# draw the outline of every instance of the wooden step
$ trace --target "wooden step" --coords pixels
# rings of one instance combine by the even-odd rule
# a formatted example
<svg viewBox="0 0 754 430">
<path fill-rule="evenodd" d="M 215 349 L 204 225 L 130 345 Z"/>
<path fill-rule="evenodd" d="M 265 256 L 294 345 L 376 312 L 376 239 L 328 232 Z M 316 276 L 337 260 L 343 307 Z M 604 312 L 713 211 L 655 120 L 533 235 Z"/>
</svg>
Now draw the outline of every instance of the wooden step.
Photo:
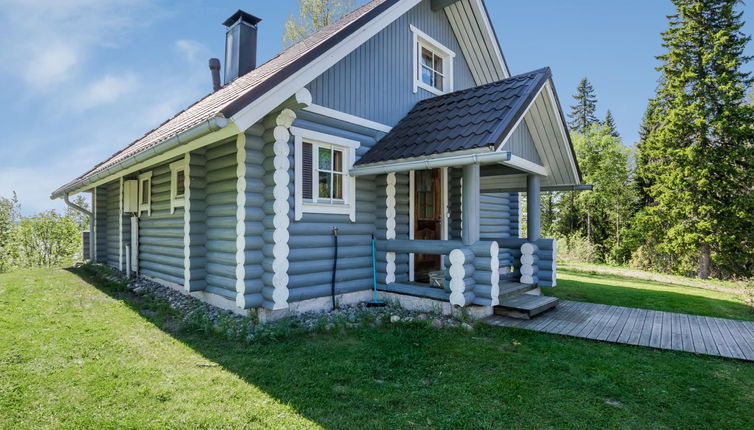
<svg viewBox="0 0 754 430">
<path fill-rule="evenodd" d="M 524 284 L 516 282 L 507 282 L 503 281 L 505 282 L 500 282 L 499 289 L 499 300 L 501 303 L 505 300 L 512 297 L 519 295 L 537 288 L 535 284 Z"/>
<path fill-rule="evenodd" d="M 524 319 L 530 319 L 542 313 L 555 307 L 558 301 L 556 297 L 541 296 L 529 294 L 521 294 L 502 301 L 499 306 L 495 307 L 494 314 Z"/>
</svg>

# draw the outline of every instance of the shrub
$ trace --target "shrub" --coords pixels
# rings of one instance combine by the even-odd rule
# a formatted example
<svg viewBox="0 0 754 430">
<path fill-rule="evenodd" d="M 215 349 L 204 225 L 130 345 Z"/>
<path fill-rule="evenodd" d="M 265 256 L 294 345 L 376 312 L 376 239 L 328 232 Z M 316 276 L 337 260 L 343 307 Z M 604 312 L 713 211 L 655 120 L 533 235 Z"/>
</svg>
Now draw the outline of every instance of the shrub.
<svg viewBox="0 0 754 430">
<path fill-rule="evenodd" d="M 597 255 L 597 248 L 584 237 L 578 233 L 573 234 L 557 240 L 557 256 L 559 260 L 566 261 L 591 263 L 595 262 Z"/>
</svg>

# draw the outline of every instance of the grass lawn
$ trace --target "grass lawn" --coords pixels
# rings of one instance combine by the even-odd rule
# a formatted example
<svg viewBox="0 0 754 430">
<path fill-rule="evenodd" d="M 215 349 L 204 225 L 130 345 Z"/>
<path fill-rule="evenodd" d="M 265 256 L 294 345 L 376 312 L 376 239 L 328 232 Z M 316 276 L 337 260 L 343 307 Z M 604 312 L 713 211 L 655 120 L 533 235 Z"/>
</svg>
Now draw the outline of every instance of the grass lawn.
<svg viewBox="0 0 754 430">
<path fill-rule="evenodd" d="M 682 313 L 754 321 L 754 307 L 746 302 L 751 299 L 754 291 L 742 284 L 705 282 L 677 277 L 658 277 L 659 280 L 643 279 L 645 273 L 604 266 L 569 264 L 558 264 L 558 285 L 554 288 L 544 288 L 543 293 L 563 299 Z"/>
<path fill-rule="evenodd" d="M 610 344 L 496 327 L 479 326 L 472 332 L 434 329 L 424 324 L 387 325 L 377 328 L 337 329 L 331 332 L 292 336 L 275 343 L 246 345 L 179 329 L 164 309 L 144 302 L 106 282 L 89 283 L 74 273 L 62 270 L 36 270 L 0 275 L 0 428 L 310 428 L 445 428 L 449 429 L 520 428 L 754 428 L 754 365 L 738 361 Z"/>
</svg>

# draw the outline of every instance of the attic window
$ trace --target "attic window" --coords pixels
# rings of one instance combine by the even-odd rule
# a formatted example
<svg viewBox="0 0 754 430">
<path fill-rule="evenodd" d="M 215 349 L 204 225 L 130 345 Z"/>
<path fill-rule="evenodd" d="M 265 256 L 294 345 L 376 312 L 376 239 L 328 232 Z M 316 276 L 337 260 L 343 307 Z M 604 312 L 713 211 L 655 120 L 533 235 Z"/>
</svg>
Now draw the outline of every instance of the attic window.
<svg viewBox="0 0 754 430">
<path fill-rule="evenodd" d="M 413 69 L 414 93 L 418 92 L 419 87 L 435 94 L 439 95 L 453 91 L 453 60 L 455 56 L 454 52 L 419 30 L 413 26 L 409 26 L 413 34 L 414 54 Z"/>
<path fill-rule="evenodd" d="M 360 146 L 360 142 L 295 127 L 290 127 L 295 139 L 295 220 L 301 220 L 304 213 L 337 214 L 348 214 L 351 221 L 355 221 L 355 178 L 350 176 L 349 172 L 355 161 L 355 150 Z"/>
<path fill-rule="evenodd" d="M 186 173 L 187 169 L 187 161 L 184 157 L 184 159 L 174 162 L 170 164 L 171 176 L 171 196 L 170 200 L 171 208 L 171 213 L 174 213 L 176 208 L 185 206 L 185 197 L 187 186 L 187 177 Z"/>
</svg>

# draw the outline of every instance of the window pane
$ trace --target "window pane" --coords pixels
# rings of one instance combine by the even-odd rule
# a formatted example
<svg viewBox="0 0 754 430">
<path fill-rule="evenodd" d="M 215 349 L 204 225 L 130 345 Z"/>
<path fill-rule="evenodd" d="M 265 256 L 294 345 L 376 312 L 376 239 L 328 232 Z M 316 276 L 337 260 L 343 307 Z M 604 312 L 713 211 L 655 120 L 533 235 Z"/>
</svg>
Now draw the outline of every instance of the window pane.
<svg viewBox="0 0 754 430">
<path fill-rule="evenodd" d="M 331 158 L 332 158 L 331 152 L 331 148 L 319 148 L 319 169 L 324 170 L 331 170 L 332 162 Z"/>
<path fill-rule="evenodd" d="M 333 165 L 334 165 L 332 170 L 336 172 L 343 172 L 343 155 L 342 151 L 333 150 L 333 155 Z"/>
<path fill-rule="evenodd" d="M 429 50 L 423 47 L 421 49 L 421 64 L 424 66 L 431 68 L 433 67 L 433 53 Z"/>
<path fill-rule="evenodd" d="M 148 204 L 149 194 L 149 182 L 149 180 L 142 181 L 142 183 L 141 204 Z"/>
<path fill-rule="evenodd" d="M 442 75 L 436 72 L 435 73 L 435 81 L 433 85 L 436 88 L 440 90 L 444 90 L 444 79 Z"/>
<path fill-rule="evenodd" d="M 333 174 L 335 185 L 334 183 L 333 198 L 336 199 L 343 199 L 343 176 L 344 175 L 340 174 L 335 173 L 337 174 Z"/>
<path fill-rule="evenodd" d="M 442 73 L 443 71 L 443 58 L 436 55 L 434 57 L 434 71 Z"/>
<path fill-rule="evenodd" d="M 421 71 L 421 78 L 422 82 L 428 85 L 433 85 L 433 76 L 434 72 L 432 70 L 422 66 Z"/>
<path fill-rule="evenodd" d="M 325 172 L 319 172 L 319 188 L 318 197 L 327 199 L 331 198 L 331 173 Z"/>
<path fill-rule="evenodd" d="M 183 196 L 185 193 L 185 171 L 183 170 L 179 170 L 176 175 L 176 196 Z"/>
</svg>

